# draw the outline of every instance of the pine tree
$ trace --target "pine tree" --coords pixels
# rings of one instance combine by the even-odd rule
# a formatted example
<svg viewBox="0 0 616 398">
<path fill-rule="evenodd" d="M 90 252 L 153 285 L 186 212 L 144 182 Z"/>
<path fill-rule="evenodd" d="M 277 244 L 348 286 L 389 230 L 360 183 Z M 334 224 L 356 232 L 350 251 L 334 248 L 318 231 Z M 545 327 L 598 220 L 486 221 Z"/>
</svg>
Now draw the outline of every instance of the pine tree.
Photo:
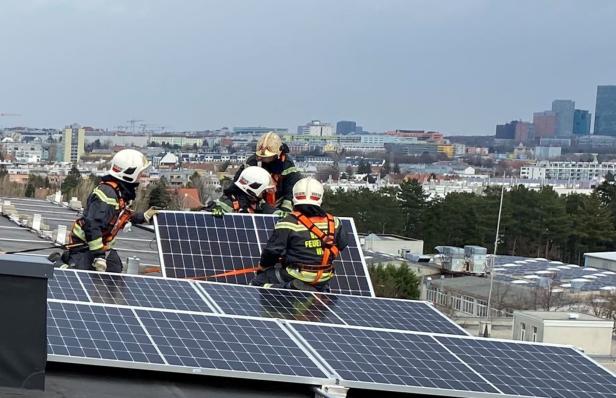
<svg viewBox="0 0 616 398">
<path fill-rule="evenodd" d="M 35 189 L 34 185 L 30 182 L 29 182 L 26 187 L 24 195 L 25 195 L 25 197 L 33 198 L 35 195 Z"/>
<path fill-rule="evenodd" d="M 81 179 L 81 174 L 74 163 L 68 174 L 64 180 L 61 185 L 61 192 L 64 194 L 68 194 L 72 190 L 78 186 Z"/>
<path fill-rule="evenodd" d="M 162 179 L 157 183 L 154 186 L 149 193 L 148 204 L 151 207 L 167 208 L 171 201 L 171 197 L 168 191 L 166 182 L 164 178 L 160 178 Z"/>
</svg>

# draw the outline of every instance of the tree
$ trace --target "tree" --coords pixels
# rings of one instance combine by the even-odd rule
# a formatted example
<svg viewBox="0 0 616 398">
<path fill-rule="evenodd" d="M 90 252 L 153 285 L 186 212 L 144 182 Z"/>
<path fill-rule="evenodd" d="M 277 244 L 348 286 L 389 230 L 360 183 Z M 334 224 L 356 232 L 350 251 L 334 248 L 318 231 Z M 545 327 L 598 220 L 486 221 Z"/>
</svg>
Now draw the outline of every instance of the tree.
<svg viewBox="0 0 616 398">
<path fill-rule="evenodd" d="M 68 194 L 72 190 L 77 187 L 81 179 L 81 174 L 74 163 L 68 174 L 64 180 L 61 185 L 61 192 L 64 194 Z"/>
<path fill-rule="evenodd" d="M 600 185 L 595 188 L 595 194 L 600 200 L 604 206 L 608 208 L 611 214 L 612 222 L 615 227 L 616 225 L 616 177 L 610 172 L 608 172 L 604 181 Z"/>
<path fill-rule="evenodd" d="M 167 208 L 171 201 L 171 197 L 168 191 L 166 180 L 162 177 L 159 182 L 155 183 L 149 194 L 148 199 L 148 206 L 151 207 Z"/>
<path fill-rule="evenodd" d="M 391 168 L 388 160 L 385 160 L 380 172 L 380 177 L 382 178 L 386 176 L 391 173 Z"/>
<path fill-rule="evenodd" d="M 392 264 L 373 266 L 369 266 L 369 271 L 375 292 L 376 296 L 405 299 L 418 299 L 420 295 L 420 281 L 416 274 L 411 270 L 408 264 L 404 263 L 399 266 L 395 266 Z"/>
<path fill-rule="evenodd" d="M 370 174 L 372 171 L 371 166 L 369 161 L 365 160 L 362 158 L 360 161 L 359 166 L 358 164 L 357 174 Z"/>
<path fill-rule="evenodd" d="M 415 179 L 408 181 L 403 181 L 400 185 L 400 191 L 398 195 L 398 199 L 405 215 L 405 225 L 404 229 L 405 235 L 411 237 L 420 236 L 422 231 L 421 220 L 427 204 L 428 195 L 424 193 L 422 185 Z"/>
<path fill-rule="evenodd" d="M 400 172 L 400 168 L 398 162 L 395 162 L 394 164 L 393 173 L 397 175 L 399 175 L 401 171 Z"/>
<path fill-rule="evenodd" d="M 33 198 L 35 195 L 35 189 L 34 185 L 30 182 L 29 182 L 26 187 L 24 195 L 25 195 L 25 197 Z"/>
</svg>

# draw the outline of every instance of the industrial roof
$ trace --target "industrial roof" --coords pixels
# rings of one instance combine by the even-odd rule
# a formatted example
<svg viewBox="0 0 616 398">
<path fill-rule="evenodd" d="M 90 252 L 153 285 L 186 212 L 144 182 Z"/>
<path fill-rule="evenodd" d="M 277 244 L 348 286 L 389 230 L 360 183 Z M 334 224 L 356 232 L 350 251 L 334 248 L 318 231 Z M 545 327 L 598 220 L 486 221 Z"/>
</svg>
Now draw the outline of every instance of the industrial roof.
<svg viewBox="0 0 616 398">
<path fill-rule="evenodd" d="M 42 218 L 42 223 L 48 226 L 50 231 L 56 231 L 59 225 L 65 225 L 69 231 L 72 224 L 79 215 L 78 211 L 44 200 L 36 199 L 14 198 L 0 197 L 1 202 L 9 201 L 16 209 L 18 214 L 32 217 L 35 214 L 40 214 Z M 138 257 L 142 265 L 152 265 L 156 266 L 160 265 L 154 231 L 150 229 L 132 226 L 130 230 L 121 232 L 119 236 L 115 248 L 126 265 L 126 259 L 130 256 Z M 52 242 L 39 236 L 35 231 L 31 231 L 13 222 L 6 217 L 0 217 L 0 251 L 12 251 L 43 247 L 50 243 L 50 249 L 30 253 L 30 255 L 46 255 L 60 249 L 52 247 Z"/>
<path fill-rule="evenodd" d="M 576 321 L 586 321 L 609 322 L 613 322 L 608 319 L 596 317 L 588 314 L 580 313 L 575 313 L 563 311 L 519 311 L 519 313 L 538 319 L 543 320 L 562 320 L 575 322 Z"/>
<path fill-rule="evenodd" d="M 585 257 L 589 257 L 601 259 L 606 260 L 616 261 L 616 252 L 592 252 L 590 253 L 585 253 L 584 255 Z"/>
</svg>

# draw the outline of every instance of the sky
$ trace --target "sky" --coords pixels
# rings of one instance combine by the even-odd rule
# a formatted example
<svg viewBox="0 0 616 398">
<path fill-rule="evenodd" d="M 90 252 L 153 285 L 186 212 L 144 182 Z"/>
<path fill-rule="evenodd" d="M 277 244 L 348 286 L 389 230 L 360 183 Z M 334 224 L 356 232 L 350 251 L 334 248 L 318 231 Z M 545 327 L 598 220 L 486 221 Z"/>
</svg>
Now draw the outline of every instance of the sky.
<svg viewBox="0 0 616 398">
<path fill-rule="evenodd" d="M 21 126 L 60 128 L 72 123 L 112 129 L 136 118 L 151 126 L 165 126 L 167 130 L 197 130 L 239 126 L 285 127 L 295 131 L 296 127 L 313 119 L 335 123 L 339 120 L 355 120 L 367 130 L 377 132 L 393 129 L 422 129 L 462 135 L 493 134 L 496 124 L 514 120 L 531 120 L 533 111 L 548 110 L 553 99 L 575 99 L 577 108 L 594 111 L 597 84 L 616 84 L 616 1 L 518 0 L 216 0 L 0 0 L 0 113 L 16 113 L 22 116 L 0 117 L 0 127 Z"/>
</svg>

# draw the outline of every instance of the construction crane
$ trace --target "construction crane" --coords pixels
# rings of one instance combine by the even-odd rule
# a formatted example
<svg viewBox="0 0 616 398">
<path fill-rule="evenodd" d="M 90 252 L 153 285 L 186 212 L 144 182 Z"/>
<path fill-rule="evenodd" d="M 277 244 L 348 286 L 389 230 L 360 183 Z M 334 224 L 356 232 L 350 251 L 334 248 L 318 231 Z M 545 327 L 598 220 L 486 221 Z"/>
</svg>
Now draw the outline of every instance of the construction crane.
<svg viewBox="0 0 616 398">
<path fill-rule="evenodd" d="M 143 120 L 139 120 L 133 119 L 131 120 L 125 121 L 130 124 L 132 133 L 135 133 L 135 127 L 136 123 L 141 122 L 143 122 Z"/>
</svg>

